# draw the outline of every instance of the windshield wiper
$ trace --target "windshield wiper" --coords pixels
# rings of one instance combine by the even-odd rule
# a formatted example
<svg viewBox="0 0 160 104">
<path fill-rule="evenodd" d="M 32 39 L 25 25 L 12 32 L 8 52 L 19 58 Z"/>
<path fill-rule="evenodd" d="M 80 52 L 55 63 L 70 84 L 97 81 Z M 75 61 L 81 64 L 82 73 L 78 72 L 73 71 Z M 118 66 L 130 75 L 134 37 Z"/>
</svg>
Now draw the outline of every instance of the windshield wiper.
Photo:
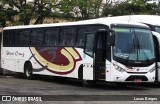
<svg viewBox="0 0 160 104">
<path fill-rule="evenodd" d="M 129 50 L 128 54 L 129 54 L 127 59 L 126 62 L 128 65 L 129 63 L 129 59 L 133 48 L 134 52 L 136 49 L 135 43 L 136 45 L 135 40 L 135 38 L 133 38 L 133 42 L 132 43 L 134 44 L 132 44 L 130 49 Z"/>
<path fill-rule="evenodd" d="M 145 57 L 147 62 L 149 63 L 149 59 L 144 51 L 143 47 L 142 49 L 139 42 L 139 40 L 140 39 L 136 38 L 137 42 L 137 50 L 138 48 L 137 53 L 137 61 L 138 59 L 138 52 L 139 50 L 139 54 L 141 49 Z"/>
<path fill-rule="evenodd" d="M 142 50 L 142 51 L 144 55 L 146 60 L 145 61 L 149 63 L 149 59 L 144 51 L 144 49 L 141 49 L 141 45 L 140 44 L 139 39 L 136 37 L 134 37 L 133 40 L 133 44 L 129 50 L 129 54 L 127 60 L 126 61 L 128 65 L 129 59 L 133 48 L 136 53 L 137 50 L 137 61 L 139 61 L 139 55 L 141 50 Z M 135 40 L 136 40 L 136 41 L 135 42 Z"/>
<path fill-rule="evenodd" d="M 140 52 L 140 46 L 138 38 L 136 36 L 137 45 L 136 43 L 137 51 L 137 62 L 139 60 L 139 56 L 138 55 Z M 139 51 L 139 52 L 138 53 L 138 51 Z"/>
</svg>

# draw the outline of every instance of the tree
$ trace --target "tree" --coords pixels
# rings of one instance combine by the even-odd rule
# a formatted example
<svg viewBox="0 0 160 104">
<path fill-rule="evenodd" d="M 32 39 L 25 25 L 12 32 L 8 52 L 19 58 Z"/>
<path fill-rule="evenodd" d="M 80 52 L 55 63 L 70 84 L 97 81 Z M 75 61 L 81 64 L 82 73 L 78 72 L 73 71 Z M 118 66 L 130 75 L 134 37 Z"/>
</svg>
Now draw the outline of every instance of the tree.
<svg viewBox="0 0 160 104">
<path fill-rule="evenodd" d="M 77 17 L 75 18 L 82 20 L 80 19 L 84 19 L 95 18 L 100 17 L 101 11 L 103 8 L 102 1 L 104 0 L 61 0 L 60 3 L 60 10 L 64 17 L 67 18 L 65 17 L 70 18 L 72 18 Z"/>
<path fill-rule="evenodd" d="M 93 10 L 92 14 L 94 18 L 96 18 L 100 17 L 100 13 L 101 11 L 99 10 L 103 9 L 103 6 L 102 1 L 104 0 L 90 0 L 89 2 L 91 9 L 92 12 Z"/>
<path fill-rule="evenodd" d="M 128 4 L 128 8 L 127 6 L 128 11 L 132 14 L 141 14 L 146 12 L 146 7 L 145 0 L 127 0 Z"/>
<path fill-rule="evenodd" d="M 52 17 L 53 16 L 53 12 L 55 12 L 56 15 L 57 11 L 56 13 L 57 6 L 59 5 L 59 0 L 35 0 L 35 3 L 34 4 L 36 8 L 35 11 L 35 15 L 34 16 L 35 20 L 36 20 L 34 24 L 42 24 L 45 18 L 48 17 Z"/>
<path fill-rule="evenodd" d="M 115 12 L 113 12 L 114 8 L 116 5 L 112 5 L 112 1 L 110 0 L 106 0 L 106 3 L 103 8 L 102 12 L 102 16 L 108 16 L 113 13 Z"/>
<path fill-rule="evenodd" d="M 149 14 L 159 14 L 160 12 L 160 4 L 158 4 L 158 5 L 154 3 L 155 4 L 146 4 L 146 10 L 147 10 Z"/>
<path fill-rule="evenodd" d="M 83 19 L 88 19 L 90 15 L 90 13 L 89 9 L 91 8 L 90 5 L 91 5 L 88 1 L 90 0 L 61 0 L 60 2 L 60 6 L 59 8 L 61 12 L 63 17 L 66 18 L 66 17 L 69 18 L 73 18 L 75 17 Z"/>
<path fill-rule="evenodd" d="M 44 23 L 43 22 L 44 18 L 48 17 L 53 16 L 54 8 L 55 10 L 56 5 L 58 5 L 58 0 L 34 0 L 34 2 L 30 2 L 29 4 L 26 0 L 0 0 L 1 7 L 0 10 L 0 14 L 2 18 L 0 18 L 1 22 L 2 25 L 5 26 L 6 22 L 11 21 L 12 25 L 29 25 L 34 18 L 35 22 L 34 24 Z M 3 6 L 4 5 L 6 6 Z"/>
<path fill-rule="evenodd" d="M 76 13 L 77 11 L 77 17 L 81 17 L 81 19 L 86 19 L 91 18 L 91 7 L 90 0 L 76 0 L 75 3 L 75 8 L 77 8 L 77 9 Z"/>
<path fill-rule="evenodd" d="M 153 5 L 146 4 L 145 1 L 146 0 L 127 0 L 126 2 L 122 2 L 119 4 L 105 8 L 103 11 L 103 15 L 106 16 L 110 15 L 115 16 L 125 15 L 138 14 L 156 14 L 158 11 L 158 6 L 153 4 Z"/>
<path fill-rule="evenodd" d="M 62 18 L 66 18 L 69 19 L 74 17 L 73 12 L 74 7 L 75 5 L 74 6 L 75 2 L 74 0 L 61 0 L 59 4 L 61 4 L 59 6 L 59 10 Z"/>
<path fill-rule="evenodd" d="M 15 15 L 17 17 L 14 22 L 13 20 L 12 23 L 13 24 L 22 24 L 26 25 L 30 23 L 30 21 L 32 18 L 31 14 L 33 14 L 32 5 L 26 2 L 26 0 L 1 0 L 1 4 L 6 6 L 3 7 L 6 9 L 5 12 L 12 13 L 10 15 L 12 14 L 11 18 L 12 16 L 14 19 Z M 9 18 L 10 16 L 8 15 L 7 17 Z"/>
<path fill-rule="evenodd" d="M 6 5 L 6 1 L 4 0 L 0 0 L 0 25 L 1 27 L 5 27 L 7 24 L 7 22 L 13 22 L 14 21 L 14 17 L 17 13 L 17 11 L 10 7 Z"/>
</svg>

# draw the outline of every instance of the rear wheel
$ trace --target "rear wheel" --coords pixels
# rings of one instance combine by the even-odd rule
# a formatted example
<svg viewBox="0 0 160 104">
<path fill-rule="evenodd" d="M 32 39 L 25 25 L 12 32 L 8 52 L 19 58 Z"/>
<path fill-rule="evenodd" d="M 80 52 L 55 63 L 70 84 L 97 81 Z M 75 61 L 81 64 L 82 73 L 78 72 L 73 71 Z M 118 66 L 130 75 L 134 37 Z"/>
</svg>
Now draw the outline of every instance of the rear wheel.
<svg viewBox="0 0 160 104">
<path fill-rule="evenodd" d="M 80 79 L 82 83 L 83 86 L 86 87 L 93 87 L 95 85 L 95 81 L 91 80 L 89 80 L 83 79 L 83 70 L 81 70 L 80 73 Z"/>
<path fill-rule="evenodd" d="M 26 63 L 28 64 L 25 64 L 24 70 L 24 74 L 26 79 L 33 79 L 34 75 L 33 77 L 33 71 L 31 63 Z"/>
</svg>

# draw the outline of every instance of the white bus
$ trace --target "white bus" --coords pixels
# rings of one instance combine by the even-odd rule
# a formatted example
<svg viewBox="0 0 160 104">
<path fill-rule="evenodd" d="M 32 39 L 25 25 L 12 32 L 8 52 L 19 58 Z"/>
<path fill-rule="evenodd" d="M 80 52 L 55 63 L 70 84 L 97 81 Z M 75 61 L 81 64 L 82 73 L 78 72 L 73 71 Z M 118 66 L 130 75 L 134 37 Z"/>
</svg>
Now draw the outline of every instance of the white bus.
<svg viewBox="0 0 160 104">
<path fill-rule="evenodd" d="M 155 51 L 156 59 L 156 79 L 155 81 L 160 83 L 160 16 L 154 15 L 127 15 L 123 16 L 120 16 L 112 17 L 109 19 L 116 20 L 114 19 L 125 20 L 135 22 L 137 22 L 145 24 L 149 26 L 152 32 L 154 40 Z"/>
<path fill-rule="evenodd" d="M 7 27 L 3 29 L 3 36 L 1 54 L 1 62 L 2 68 L 10 71 L 24 73 L 25 77 L 31 80 L 35 74 L 65 77 L 81 79 L 84 86 L 91 86 L 95 84 L 95 81 L 99 81 L 114 82 L 120 85 L 124 85 L 124 82 L 138 83 L 143 82 L 155 82 L 155 55 L 152 34 L 149 27 L 147 25 L 139 23 L 123 21 L 112 21 L 106 18 L 100 18 L 96 19 L 76 22 L 66 23 L 47 24 L 39 25 L 19 26 Z"/>
</svg>

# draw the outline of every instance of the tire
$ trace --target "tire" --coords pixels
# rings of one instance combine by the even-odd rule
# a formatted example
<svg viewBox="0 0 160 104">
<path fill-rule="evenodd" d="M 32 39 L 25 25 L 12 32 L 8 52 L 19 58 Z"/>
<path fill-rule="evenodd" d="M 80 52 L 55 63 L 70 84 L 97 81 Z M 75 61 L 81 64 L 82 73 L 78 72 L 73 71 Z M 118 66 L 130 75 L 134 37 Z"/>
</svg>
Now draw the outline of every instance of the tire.
<svg viewBox="0 0 160 104">
<path fill-rule="evenodd" d="M 91 87 L 89 88 L 94 87 L 95 83 L 96 85 L 95 81 L 91 80 L 87 80 L 83 79 L 83 70 L 80 71 L 80 77 L 79 75 L 82 85 L 85 87 Z"/>
<path fill-rule="evenodd" d="M 26 79 L 33 79 L 34 78 L 33 73 L 33 71 L 31 63 L 26 63 L 28 64 L 25 64 L 24 70 L 24 74 Z"/>
</svg>

